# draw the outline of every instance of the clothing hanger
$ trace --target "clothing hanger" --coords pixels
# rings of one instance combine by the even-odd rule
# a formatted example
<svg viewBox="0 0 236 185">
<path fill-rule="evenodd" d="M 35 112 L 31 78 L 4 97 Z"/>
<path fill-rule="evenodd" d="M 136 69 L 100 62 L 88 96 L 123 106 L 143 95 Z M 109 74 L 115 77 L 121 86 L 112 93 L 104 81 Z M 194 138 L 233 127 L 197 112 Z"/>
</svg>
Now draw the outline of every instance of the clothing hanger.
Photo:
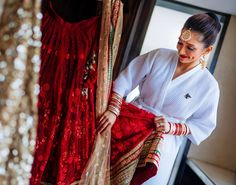
<svg viewBox="0 0 236 185">
<path fill-rule="evenodd" d="M 57 0 L 42 0 L 42 12 L 44 12 L 48 7 L 49 2 L 51 1 L 53 8 L 62 19 L 69 22 L 77 22 L 99 15 L 101 15 L 102 10 L 102 2 L 103 0 Z M 124 6 L 124 13 L 128 13 L 128 0 L 120 0 L 123 2 Z"/>
<path fill-rule="evenodd" d="M 124 8 L 124 13 L 128 13 L 129 12 L 128 8 L 129 10 L 128 5 L 128 0 L 121 0 L 122 4 L 123 2 Z M 104 0 L 97 0 L 98 2 L 102 2 Z"/>
<path fill-rule="evenodd" d="M 65 21 L 72 22 L 78 22 L 82 20 L 88 19 L 92 17 L 96 16 L 97 8 L 98 1 L 96 0 L 55 0 L 51 0 L 51 2 L 54 9 L 60 17 L 61 16 Z"/>
</svg>

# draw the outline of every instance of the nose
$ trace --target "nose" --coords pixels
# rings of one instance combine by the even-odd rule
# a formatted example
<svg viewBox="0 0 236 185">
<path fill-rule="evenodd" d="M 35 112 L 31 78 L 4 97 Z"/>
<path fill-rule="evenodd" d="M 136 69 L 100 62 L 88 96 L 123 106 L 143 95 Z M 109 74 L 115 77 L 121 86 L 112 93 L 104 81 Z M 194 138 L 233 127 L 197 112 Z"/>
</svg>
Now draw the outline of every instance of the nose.
<svg viewBox="0 0 236 185">
<path fill-rule="evenodd" d="M 179 54 L 182 55 L 186 55 L 186 50 L 184 46 L 180 46 L 179 49 Z"/>
</svg>

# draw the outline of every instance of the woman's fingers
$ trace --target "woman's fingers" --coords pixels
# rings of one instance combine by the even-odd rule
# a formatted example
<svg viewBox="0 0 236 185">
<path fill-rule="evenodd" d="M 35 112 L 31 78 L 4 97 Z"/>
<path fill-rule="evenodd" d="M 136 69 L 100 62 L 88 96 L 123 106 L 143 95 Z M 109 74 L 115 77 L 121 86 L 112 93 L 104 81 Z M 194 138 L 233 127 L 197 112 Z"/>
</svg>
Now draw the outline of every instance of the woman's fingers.
<svg viewBox="0 0 236 185">
<path fill-rule="evenodd" d="M 102 133 L 107 129 L 107 128 L 111 126 L 111 124 L 109 123 L 107 124 L 105 124 L 103 128 L 102 128 L 97 132 Z"/>
<path fill-rule="evenodd" d="M 108 117 L 105 115 L 103 115 L 99 120 L 99 124 L 97 130 L 97 132 L 101 133 L 111 124 Z"/>
<path fill-rule="evenodd" d="M 159 121 L 164 120 L 166 119 L 162 116 L 158 116 L 154 118 L 154 121 Z"/>
<path fill-rule="evenodd" d="M 165 119 L 157 119 L 159 120 L 155 120 L 153 121 L 157 124 L 165 122 Z"/>
<path fill-rule="evenodd" d="M 103 123 L 105 124 L 99 125 L 99 126 L 97 130 L 98 133 L 102 133 L 110 124 L 107 122 Z"/>
<path fill-rule="evenodd" d="M 103 121 L 108 119 L 106 115 L 107 114 L 103 114 L 99 120 L 99 123 L 103 122 Z"/>
<path fill-rule="evenodd" d="M 109 121 L 108 118 L 107 118 L 104 116 L 103 115 L 101 120 L 100 118 L 99 124 L 97 130 L 98 130 L 105 125 L 108 124 Z"/>
<path fill-rule="evenodd" d="M 161 131 L 165 130 L 165 126 L 166 120 L 164 116 L 158 116 L 154 118 L 154 122 L 156 125 L 157 129 Z"/>
<path fill-rule="evenodd" d="M 112 126 L 114 123 L 116 119 L 116 115 L 113 113 L 109 111 L 106 111 L 101 117 L 98 122 L 99 122 L 98 125 L 97 132 L 102 133 L 105 129 L 106 131 L 107 127 Z"/>
<path fill-rule="evenodd" d="M 101 120 L 99 121 L 99 125 L 102 125 L 106 122 L 108 122 L 108 118 L 104 116 L 103 116 Z"/>
<path fill-rule="evenodd" d="M 163 117 L 160 116 L 158 116 L 153 119 L 156 121 L 157 121 L 161 119 Z"/>
</svg>

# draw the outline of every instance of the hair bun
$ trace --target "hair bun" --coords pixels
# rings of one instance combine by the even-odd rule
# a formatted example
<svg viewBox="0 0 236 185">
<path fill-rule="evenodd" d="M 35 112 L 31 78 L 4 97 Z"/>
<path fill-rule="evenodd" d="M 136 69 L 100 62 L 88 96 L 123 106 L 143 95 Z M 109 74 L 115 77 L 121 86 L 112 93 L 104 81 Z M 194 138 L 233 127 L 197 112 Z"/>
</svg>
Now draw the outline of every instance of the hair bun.
<svg viewBox="0 0 236 185">
<path fill-rule="evenodd" d="M 215 21 L 219 23 L 220 22 L 219 19 L 216 14 L 215 14 L 211 12 L 206 12 L 208 13 L 204 13 L 206 14 L 215 20 Z"/>
<path fill-rule="evenodd" d="M 204 43 L 205 47 L 209 47 L 209 46 L 214 44 L 216 40 L 218 34 L 221 28 L 221 26 L 220 22 L 218 18 L 214 13 L 208 12 L 206 13 L 201 13 L 193 15 L 187 19 L 187 20 L 184 25 L 184 28 L 190 28 L 194 31 L 198 32 L 198 33 L 202 34 L 203 38 L 202 41 Z"/>
</svg>

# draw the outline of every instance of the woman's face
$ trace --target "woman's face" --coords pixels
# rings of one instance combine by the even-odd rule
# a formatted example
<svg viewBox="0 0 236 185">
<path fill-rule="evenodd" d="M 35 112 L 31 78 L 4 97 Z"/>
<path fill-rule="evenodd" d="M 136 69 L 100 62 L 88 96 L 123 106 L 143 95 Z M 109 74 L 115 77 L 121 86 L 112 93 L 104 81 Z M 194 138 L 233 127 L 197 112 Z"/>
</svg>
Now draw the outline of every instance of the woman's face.
<svg viewBox="0 0 236 185">
<path fill-rule="evenodd" d="M 208 54 L 212 49 L 212 45 L 207 48 L 204 47 L 204 43 L 202 42 L 203 38 L 203 37 L 200 33 L 193 31 L 191 31 L 191 36 L 189 40 L 183 40 L 182 36 L 185 32 L 186 30 L 187 29 L 183 28 L 180 35 L 179 40 L 177 44 L 177 48 L 179 55 L 179 62 L 186 64 L 195 63 L 199 60 L 201 56 Z"/>
</svg>

